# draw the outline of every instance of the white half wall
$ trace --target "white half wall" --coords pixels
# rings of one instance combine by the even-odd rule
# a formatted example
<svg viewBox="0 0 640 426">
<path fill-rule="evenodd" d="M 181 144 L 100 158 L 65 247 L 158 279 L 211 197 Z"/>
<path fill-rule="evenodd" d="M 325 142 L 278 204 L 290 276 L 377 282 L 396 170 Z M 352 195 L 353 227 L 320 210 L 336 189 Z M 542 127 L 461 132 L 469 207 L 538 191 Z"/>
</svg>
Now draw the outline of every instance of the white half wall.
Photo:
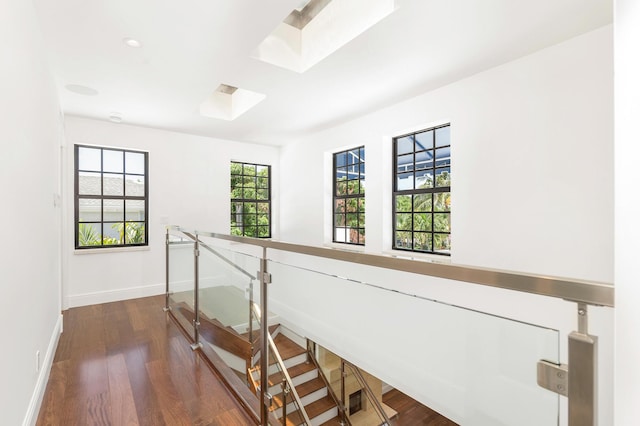
<svg viewBox="0 0 640 426">
<path fill-rule="evenodd" d="M 638 255 L 640 251 L 640 203 L 638 199 L 638 186 L 640 182 L 640 170 L 638 163 L 640 132 L 638 121 L 640 114 L 640 60 L 638 53 L 640 37 L 640 3 L 634 0 L 619 0 L 616 2 L 615 59 L 616 77 L 615 81 L 616 109 L 615 168 L 615 225 L 615 251 L 616 255 L 615 274 L 616 278 L 615 393 L 615 425 L 620 426 L 636 425 L 640 416 L 640 342 L 638 330 L 640 323 L 640 275 L 638 267 Z"/>
<path fill-rule="evenodd" d="M 243 143 L 69 116 L 65 120 L 67 139 L 64 173 L 67 192 L 65 199 L 64 256 L 66 276 L 64 286 L 65 308 L 165 293 L 165 226 L 170 223 L 188 228 L 229 234 L 230 230 L 230 160 L 237 160 L 272 165 L 273 236 L 278 236 L 278 204 L 279 148 Z M 142 249 L 110 249 L 74 250 L 73 144 L 84 144 L 149 151 L 149 247 Z"/>
<path fill-rule="evenodd" d="M 58 98 L 48 66 L 37 19 L 32 2 L 19 0 L 0 1 L 0 51 L 3 55 L 0 70 L 0 139 L 2 150 L 0 157 L 1 198 L 0 221 L 3 225 L 3 241 L 1 249 L 0 286 L 3 301 L 0 316 L 2 327 L 2 361 L 0 365 L 0 404 L 1 422 L 6 425 L 35 424 L 61 328 L 60 281 L 60 226 L 61 222 L 59 172 L 60 149 L 63 139 L 63 127 Z"/>
</svg>

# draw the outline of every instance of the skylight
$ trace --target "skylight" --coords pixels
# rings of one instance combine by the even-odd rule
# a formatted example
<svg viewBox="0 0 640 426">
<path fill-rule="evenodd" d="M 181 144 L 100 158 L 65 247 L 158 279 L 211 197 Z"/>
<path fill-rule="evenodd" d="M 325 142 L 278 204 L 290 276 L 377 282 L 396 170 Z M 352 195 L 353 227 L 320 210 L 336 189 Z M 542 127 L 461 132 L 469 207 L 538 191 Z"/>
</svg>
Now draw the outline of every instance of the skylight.
<svg viewBox="0 0 640 426">
<path fill-rule="evenodd" d="M 394 11 L 394 0 L 311 0 L 292 11 L 285 19 L 258 47 L 253 57 L 266 62 L 301 73 L 307 70 L 379 22 Z"/>
<path fill-rule="evenodd" d="M 224 84 L 220 84 L 214 93 L 201 103 L 200 108 L 200 114 L 203 116 L 230 121 L 235 119 L 256 105 L 264 99 L 266 95 L 237 87 Z"/>
</svg>

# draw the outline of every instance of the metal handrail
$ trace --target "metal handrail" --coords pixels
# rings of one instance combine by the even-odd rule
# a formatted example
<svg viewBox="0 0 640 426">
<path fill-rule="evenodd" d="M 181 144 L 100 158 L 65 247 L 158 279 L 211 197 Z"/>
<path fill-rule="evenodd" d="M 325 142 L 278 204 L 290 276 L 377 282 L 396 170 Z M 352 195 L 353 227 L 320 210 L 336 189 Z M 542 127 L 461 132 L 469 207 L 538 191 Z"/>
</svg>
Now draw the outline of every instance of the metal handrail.
<svg viewBox="0 0 640 426">
<path fill-rule="evenodd" d="M 312 355 L 310 358 L 311 361 L 317 369 L 318 373 L 325 384 L 328 392 L 331 397 L 338 405 L 338 409 L 342 419 L 346 423 L 342 426 L 351 426 L 352 424 L 348 416 L 346 416 L 346 410 L 345 401 L 342 400 L 342 398 L 338 398 L 333 389 L 330 382 L 323 371 L 315 357 L 315 351 L 308 350 Z"/>
<path fill-rule="evenodd" d="M 355 252 L 331 248 L 318 247 L 247 237 L 242 237 L 216 233 L 196 231 L 199 235 L 261 247 L 265 249 L 272 249 L 355 263 L 470 283 L 552 297 L 589 305 L 614 307 L 614 285 L 600 282 L 531 274 L 510 271 L 453 264 L 448 264 Z M 177 226 L 170 226 L 169 229 L 191 233 L 196 232 Z"/>
<path fill-rule="evenodd" d="M 387 415 L 379 401 L 375 396 L 372 390 L 367 382 L 363 376 L 359 368 L 353 364 L 346 360 L 342 359 L 342 361 L 345 365 L 349 366 L 354 376 L 368 395 L 380 417 L 384 420 L 383 424 L 391 426 L 391 421 Z"/>
<path fill-rule="evenodd" d="M 285 366 L 280 354 L 271 335 L 267 329 L 267 337 L 269 345 L 279 367 L 282 372 L 284 377 L 288 384 L 293 395 L 296 404 L 303 418 L 306 425 L 311 426 L 312 424 L 298 394 L 286 367 Z M 254 315 L 255 315 L 259 325 L 263 328 L 268 326 L 262 323 L 260 311 L 257 308 L 255 302 L 252 306 Z M 261 371 L 261 374 L 268 374 L 268 371 Z M 261 354 L 263 357 L 265 354 Z"/>
<path fill-rule="evenodd" d="M 245 275 L 251 279 L 255 281 L 256 277 L 247 271 L 237 265 L 231 261 L 211 247 L 198 238 L 198 235 L 204 235 L 196 232 L 191 233 L 181 230 L 182 233 L 190 238 L 195 242 L 196 238 L 199 242 L 200 247 L 205 248 L 205 249 L 225 262 L 241 273 Z"/>
</svg>

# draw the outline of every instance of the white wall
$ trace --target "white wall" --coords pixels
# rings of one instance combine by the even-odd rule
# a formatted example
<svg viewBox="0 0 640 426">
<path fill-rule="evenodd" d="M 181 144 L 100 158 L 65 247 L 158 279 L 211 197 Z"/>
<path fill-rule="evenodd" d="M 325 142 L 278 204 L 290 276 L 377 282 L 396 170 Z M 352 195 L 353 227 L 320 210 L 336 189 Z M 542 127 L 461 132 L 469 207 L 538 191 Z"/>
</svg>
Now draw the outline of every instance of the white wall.
<svg viewBox="0 0 640 426">
<path fill-rule="evenodd" d="M 640 414 L 640 364 L 640 342 L 638 330 L 640 323 L 640 274 L 638 270 L 638 255 L 640 251 L 640 205 L 637 194 L 640 181 L 640 170 L 638 166 L 640 131 L 637 120 L 640 115 L 640 59 L 638 55 L 638 46 L 640 38 L 640 4 L 634 0 L 617 0 L 616 5 L 615 58 L 616 77 L 615 82 L 616 106 L 615 177 L 616 222 L 615 237 L 616 263 L 615 267 L 616 285 L 616 321 L 615 424 L 619 426 L 636 425 Z"/>
<path fill-rule="evenodd" d="M 165 286 L 165 224 L 176 224 L 187 228 L 229 234 L 230 196 L 229 166 L 231 159 L 272 165 L 273 235 L 278 236 L 278 148 L 249 144 L 74 117 L 67 117 L 65 121 L 67 140 L 65 159 L 65 186 L 67 190 L 64 238 L 65 277 L 64 292 L 66 306 L 70 307 L 163 293 Z M 149 152 L 149 247 L 145 249 L 116 249 L 74 250 L 73 229 L 73 144 L 87 144 L 145 150 Z"/>
<path fill-rule="evenodd" d="M 613 217 L 612 30 L 609 26 L 531 55 L 312 136 L 282 149 L 282 204 L 281 237 L 285 240 L 321 245 L 330 239 L 329 232 L 318 225 L 330 217 L 330 176 L 323 163 L 326 153 L 342 148 L 365 144 L 367 157 L 366 231 L 367 241 L 366 251 L 378 253 L 391 249 L 391 136 L 433 125 L 450 122 L 452 131 L 452 262 L 611 282 L 613 278 Z M 304 206 L 304 216 L 296 209 L 283 206 Z"/>
<path fill-rule="evenodd" d="M 37 416 L 61 326 L 59 246 L 60 208 L 54 206 L 55 195 L 60 193 L 58 182 L 59 147 L 63 137 L 59 104 L 47 63 L 36 16 L 31 1 L 11 0 L 0 2 L 0 50 L 2 57 L 0 68 L 0 140 L 3 148 L 0 160 L 1 198 L 0 221 L 3 225 L 0 272 L 2 341 L 2 353 L 0 367 L 0 404 L 1 422 L 8 425 L 31 424 Z M 40 353 L 39 373 L 36 364 L 36 351 Z"/>
<path fill-rule="evenodd" d="M 453 204 L 451 261 L 455 263 L 613 283 L 613 89 L 612 26 L 607 26 L 528 56 L 306 138 L 283 148 L 281 158 L 281 239 L 310 245 L 327 244 L 330 240 L 331 187 L 330 152 L 364 144 L 367 152 L 366 253 L 389 253 L 391 241 L 391 137 L 433 125 L 452 123 L 452 192 Z M 313 298 L 311 306 L 339 306 L 335 299 L 349 298 L 352 311 L 329 309 L 324 314 L 304 306 L 293 292 L 280 291 L 272 306 L 286 311 L 282 315 L 334 351 L 426 403 L 434 403 L 419 375 L 399 372 L 388 364 L 402 352 L 384 346 L 385 336 L 403 336 L 403 351 L 427 352 L 432 342 L 416 340 L 423 328 L 387 314 L 384 303 L 362 291 L 357 298 L 325 291 Z M 565 301 L 408 275 L 374 273 L 358 267 L 342 272 L 335 264 L 324 269 L 341 276 L 362 277 L 380 286 L 560 330 L 560 362 L 567 362 L 567 334 L 577 328 L 576 305 Z M 613 424 L 613 309 L 591 307 L 590 332 L 599 336 L 599 424 Z M 358 336 L 361 332 L 379 335 L 380 343 L 373 347 L 348 336 Z M 329 328 L 332 315 L 343 315 L 363 321 Z M 566 420 L 566 399 L 561 399 L 561 419 Z M 407 358 L 400 362 L 419 368 L 417 360 Z M 458 413 L 443 408 L 443 413 L 464 420 Z M 370 331 L 368 319 L 382 318 Z M 314 262 L 317 269 L 325 266 L 323 262 Z M 304 214 L 294 207 L 304 205 Z M 392 307 L 403 313 L 403 305 Z"/>
</svg>

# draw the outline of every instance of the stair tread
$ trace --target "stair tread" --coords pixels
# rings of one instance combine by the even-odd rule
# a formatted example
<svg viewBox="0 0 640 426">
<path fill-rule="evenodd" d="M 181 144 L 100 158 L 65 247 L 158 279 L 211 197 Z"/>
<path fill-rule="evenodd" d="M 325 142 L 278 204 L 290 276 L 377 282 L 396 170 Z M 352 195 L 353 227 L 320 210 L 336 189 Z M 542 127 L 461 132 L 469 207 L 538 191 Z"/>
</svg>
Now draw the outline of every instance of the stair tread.
<svg viewBox="0 0 640 426">
<path fill-rule="evenodd" d="M 275 325 L 271 325 L 267 328 L 269 329 L 269 333 L 273 335 L 273 334 L 280 326 L 280 324 L 273 324 Z M 260 328 L 258 328 L 252 330 L 254 340 L 258 339 L 260 335 Z M 245 332 L 240 334 L 244 337 L 248 339 L 249 334 L 248 330 Z"/>
<path fill-rule="evenodd" d="M 286 360 L 306 353 L 306 349 L 296 343 L 292 340 L 285 336 L 284 334 L 280 333 L 274 338 L 274 342 L 282 359 Z"/>
<path fill-rule="evenodd" d="M 313 379 L 296 386 L 296 390 L 298 394 L 301 398 L 314 392 L 325 387 L 325 383 L 319 376 Z"/>
<path fill-rule="evenodd" d="M 295 412 L 289 413 L 288 412 L 285 426 L 297 426 L 302 424 L 303 422 L 303 416 L 296 410 Z M 282 417 L 280 417 L 280 420 L 282 420 Z"/>
<path fill-rule="evenodd" d="M 331 397 L 328 395 L 315 401 L 305 406 L 305 409 L 310 419 L 311 419 L 337 406 Z"/>
<path fill-rule="evenodd" d="M 298 395 L 301 399 L 310 394 L 318 390 L 325 388 L 324 382 L 319 376 L 313 379 L 296 386 L 296 390 Z M 283 396 L 282 392 L 281 392 L 273 396 L 273 410 L 277 409 L 282 407 L 282 402 Z M 288 403 L 290 403 L 293 398 L 291 394 L 288 397 Z"/>
<path fill-rule="evenodd" d="M 312 420 L 316 417 L 329 410 L 337 406 L 335 403 L 329 396 L 327 396 L 304 407 L 310 420 Z M 287 414 L 286 426 L 295 426 L 299 425 L 303 423 L 303 417 L 298 410 Z"/>
<path fill-rule="evenodd" d="M 316 369 L 315 365 L 311 363 L 302 363 L 293 366 L 287 369 L 291 378 L 293 379 L 296 377 Z M 270 386 L 281 383 L 284 376 L 279 370 L 278 372 L 274 373 L 269 376 L 269 382 Z"/>
<path fill-rule="evenodd" d="M 340 415 L 335 417 L 321 424 L 323 425 L 320 426 L 342 426 Z"/>
</svg>

